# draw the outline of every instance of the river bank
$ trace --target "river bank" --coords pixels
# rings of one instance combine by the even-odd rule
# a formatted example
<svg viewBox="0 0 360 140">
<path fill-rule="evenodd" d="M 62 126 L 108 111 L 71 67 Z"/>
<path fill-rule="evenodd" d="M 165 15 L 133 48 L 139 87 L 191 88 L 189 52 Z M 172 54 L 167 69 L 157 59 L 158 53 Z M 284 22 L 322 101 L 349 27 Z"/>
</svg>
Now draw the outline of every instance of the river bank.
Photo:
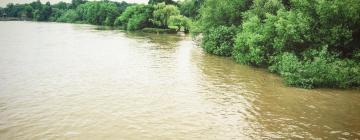
<svg viewBox="0 0 360 140">
<path fill-rule="evenodd" d="M 25 18 L 11 17 L 0 17 L 0 21 L 31 21 L 31 19 L 29 18 Z"/>
</svg>

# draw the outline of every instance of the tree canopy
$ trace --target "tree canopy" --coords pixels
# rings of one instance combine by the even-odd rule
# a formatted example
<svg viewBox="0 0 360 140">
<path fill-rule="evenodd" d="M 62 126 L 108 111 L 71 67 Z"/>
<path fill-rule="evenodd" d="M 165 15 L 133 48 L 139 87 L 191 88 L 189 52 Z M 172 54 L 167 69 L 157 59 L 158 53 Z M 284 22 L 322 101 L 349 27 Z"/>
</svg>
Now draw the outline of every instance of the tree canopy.
<svg viewBox="0 0 360 140">
<path fill-rule="evenodd" d="M 159 3 L 172 4 L 173 5 L 177 4 L 175 1 L 171 0 L 149 0 L 148 3 L 148 4 L 155 5 Z"/>
<path fill-rule="evenodd" d="M 153 19 L 151 19 L 152 22 L 159 27 L 164 28 L 168 28 L 168 21 L 170 17 L 171 16 L 175 16 L 180 14 L 180 12 L 176 6 L 172 5 L 167 5 L 164 3 L 160 3 L 154 6 L 153 16 Z"/>
<path fill-rule="evenodd" d="M 200 9 L 200 18 L 195 25 L 199 27 L 204 36 L 202 46 L 206 52 L 218 55 L 227 56 L 231 56 L 239 63 L 263 67 L 267 67 L 273 72 L 279 73 L 284 79 L 286 84 L 308 88 L 319 87 L 351 87 L 360 85 L 360 65 L 359 61 L 360 27 L 360 0 L 351 0 L 347 1 L 337 0 L 330 1 L 322 0 L 258 0 L 251 1 L 245 0 L 231 0 L 225 1 L 207 0 Z M 235 32 L 233 28 L 237 28 Z"/>
</svg>

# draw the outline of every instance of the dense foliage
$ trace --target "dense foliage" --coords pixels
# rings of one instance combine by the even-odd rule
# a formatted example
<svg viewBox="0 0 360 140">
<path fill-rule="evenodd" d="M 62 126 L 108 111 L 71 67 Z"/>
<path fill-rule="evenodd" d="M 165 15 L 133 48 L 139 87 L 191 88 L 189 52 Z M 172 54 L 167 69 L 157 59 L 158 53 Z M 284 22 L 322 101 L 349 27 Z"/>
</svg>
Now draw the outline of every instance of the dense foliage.
<svg viewBox="0 0 360 140">
<path fill-rule="evenodd" d="M 240 25 L 242 20 L 242 12 L 246 11 L 250 6 L 252 2 L 252 0 L 228 0 L 224 1 L 214 0 L 206 0 L 200 10 L 201 18 L 198 20 L 201 24 L 202 30 L 206 30 L 211 28 L 212 27 L 216 27 L 221 25 L 226 26 L 236 25 Z"/>
<path fill-rule="evenodd" d="M 204 33 L 204 37 L 203 39 L 202 46 L 206 52 L 222 56 L 231 56 L 231 54 L 233 50 L 234 41 L 234 37 L 236 34 L 236 30 L 235 26 L 230 27 L 224 26 L 220 26 L 218 27 L 213 27 L 208 30 Z"/>
<path fill-rule="evenodd" d="M 152 22 L 159 27 L 164 28 L 168 28 L 168 21 L 171 15 L 172 16 L 176 16 L 180 14 L 180 12 L 176 6 L 172 5 L 167 5 L 164 3 L 160 3 L 154 6 L 153 16 L 153 19 L 151 19 Z"/>
<path fill-rule="evenodd" d="M 151 26 L 151 22 L 148 20 L 151 19 L 152 15 L 153 8 L 151 6 L 145 5 L 135 5 L 127 8 L 123 14 L 119 17 L 115 23 L 117 25 L 122 25 L 128 30 L 136 30 Z"/>
<path fill-rule="evenodd" d="M 167 4 L 176 5 L 177 3 L 175 1 L 171 0 L 149 0 L 148 3 L 148 4 L 153 5 L 160 4 L 158 3 L 163 3 Z"/>
<path fill-rule="evenodd" d="M 77 21 L 79 21 L 80 18 L 78 14 L 75 10 L 71 9 L 66 11 L 58 18 L 56 18 L 56 21 L 61 22 L 73 23 Z"/>
<path fill-rule="evenodd" d="M 205 1 L 203 0 L 182 0 L 184 1 L 180 1 L 179 5 L 180 5 L 179 9 L 182 15 L 183 15 L 190 18 L 194 19 L 198 18 L 199 12 L 200 12 L 200 8 L 202 4 Z"/>
<path fill-rule="evenodd" d="M 349 59 L 340 59 L 337 55 L 331 54 L 324 48 L 320 50 L 309 50 L 304 54 L 306 57 L 302 59 L 297 56 L 293 53 L 286 52 L 282 54 L 277 56 L 277 61 L 270 67 L 270 71 L 277 72 L 284 77 L 285 81 L 288 85 L 293 85 L 307 88 L 322 87 L 338 87 L 342 88 L 359 86 L 360 76 L 359 71 L 360 67 L 359 62 Z"/>
<path fill-rule="evenodd" d="M 181 15 L 173 15 L 175 16 L 170 16 L 170 18 L 168 24 L 172 25 L 170 26 L 175 26 L 177 27 L 177 31 L 180 31 L 182 27 L 183 28 L 184 28 L 185 33 L 186 32 L 190 32 L 189 31 L 191 24 L 191 20 L 185 16 Z"/>
<path fill-rule="evenodd" d="M 207 0 L 200 9 L 200 17 L 196 29 L 200 29 L 204 37 L 202 45 L 205 51 L 214 54 L 224 56 L 231 56 L 239 63 L 263 67 L 268 67 L 273 72 L 279 73 L 284 79 L 286 84 L 308 88 L 323 87 L 339 87 L 343 88 L 360 86 L 360 63 L 359 59 L 360 41 L 360 0 L 347 0 L 349 1 L 337 0 L 330 1 L 324 0 L 256 0 L 252 1 L 244 0 L 231 0 L 225 1 Z M 233 33 L 226 29 L 236 25 L 237 32 Z"/>
<path fill-rule="evenodd" d="M 114 22 L 117 16 L 119 16 L 119 13 L 118 13 L 116 4 L 115 4 L 111 2 L 98 2 L 94 1 L 96 2 L 87 2 L 84 4 L 79 5 L 76 9 L 76 11 L 78 14 L 80 18 L 80 20 L 85 21 L 88 23 L 98 25 L 109 25 L 109 26 L 113 25 Z"/>
<path fill-rule="evenodd" d="M 48 2 L 43 5 L 39 0 L 28 4 L 8 4 L 6 8 L 0 8 L 0 14 L 6 13 L 7 17 L 14 17 L 30 19 L 41 21 L 50 21 L 74 23 L 87 23 L 97 25 L 118 26 L 128 30 L 137 30 L 145 28 L 151 29 L 152 28 L 156 28 L 169 29 L 169 25 L 176 26 L 179 32 L 182 28 L 185 32 L 189 32 L 192 21 L 190 19 L 181 15 L 177 3 L 171 0 L 150 0 L 149 5 L 139 4 L 131 4 L 124 2 L 112 2 L 107 0 L 97 1 L 74 0 L 70 3 L 60 2 L 52 5 Z"/>
</svg>

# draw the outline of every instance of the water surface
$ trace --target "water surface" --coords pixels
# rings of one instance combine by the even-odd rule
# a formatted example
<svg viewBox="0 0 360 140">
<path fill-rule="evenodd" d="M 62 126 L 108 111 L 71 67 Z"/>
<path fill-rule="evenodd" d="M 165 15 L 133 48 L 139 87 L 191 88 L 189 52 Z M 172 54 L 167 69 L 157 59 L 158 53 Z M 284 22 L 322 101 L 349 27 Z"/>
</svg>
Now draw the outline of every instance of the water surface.
<svg viewBox="0 0 360 140">
<path fill-rule="evenodd" d="M 353 139 L 360 138 L 360 90 L 344 90 L 324 89 L 310 90 L 286 87 L 278 76 L 264 70 L 236 64 L 231 59 L 205 54 L 188 36 L 135 33 L 128 33 L 116 30 L 98 30 L 97 26 L 53 23 L 19 22 L 0 22 L 0 139 L 8 140 L 15 139 L 119 139 L 134 140 L 155 139 L 159 140 L 178 139 L 184 140 L 195 139 L 213 140 L 246 139 L 272 139 L 276 138 L 297 139 Z"/>
</svg>

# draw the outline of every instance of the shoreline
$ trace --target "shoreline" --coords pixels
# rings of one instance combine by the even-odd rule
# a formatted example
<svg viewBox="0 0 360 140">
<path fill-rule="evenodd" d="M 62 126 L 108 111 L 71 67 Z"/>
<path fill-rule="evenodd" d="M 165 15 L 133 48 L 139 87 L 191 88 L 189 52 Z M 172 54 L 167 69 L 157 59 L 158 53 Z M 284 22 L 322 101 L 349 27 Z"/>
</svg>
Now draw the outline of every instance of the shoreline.
<svg viewBox="0 0 360 140">
<path fill-rule="evenodd" d="M 25 18 L 13 17 L 0 17 L 0 21 L 33 21 L 29 18 Z"/>
<path fill-rule="evenodd" d="M 62 23 L 79 24 L 83 24 L 90 25 L 99 26 L 98 28 L 101 30 L 125 30 L 123 27 L 119 26 L 114 26 L 96 25 L 87 23 L 77 22 L 72 23 L 70 22 L 65 22 L 47 21 L 35 21 L 28 18 L 24 18 L 10 17 L 5 17 L 7 18 L 0 17 L 0 21 L 26 21 L 43 22 L 47 22 Z M 184 31 L 176 31 L 176 29 L 168 28 L 169 29 L 155 28 L 142 28 L 144 29 L 135 30 L 130 32 L 143 32 L 147 33 L 164 34 L 174 34 L 181 33 Z"/>
</svg>

